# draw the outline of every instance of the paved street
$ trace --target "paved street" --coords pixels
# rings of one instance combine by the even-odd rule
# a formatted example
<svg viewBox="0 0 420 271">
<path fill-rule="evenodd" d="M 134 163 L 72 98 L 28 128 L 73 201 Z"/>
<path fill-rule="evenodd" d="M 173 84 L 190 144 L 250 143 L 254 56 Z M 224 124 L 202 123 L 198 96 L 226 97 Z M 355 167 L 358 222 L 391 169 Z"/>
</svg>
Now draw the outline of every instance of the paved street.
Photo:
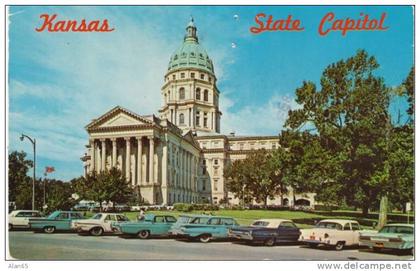
<svg viewBox="0 0 420 271">
<path fill-rule="evenodd" d="M 337 251 L 322 248 L 312 249 L 298 245 L 279 245 L 274 247 L 252 246 L 241 244 L 234 244 L 224 241 L 205 244 L 194 242 L 178 241 L 171 239 L 156 239 L 142 240 L 131 238 L 123 238 L 116 236 L 104 236 L 100 237 L 82 236 L 72 233 L 61 233 L 53 234 L 35 233 L 28 231 L 11 231 L 9 235 L 10 255 L 14 258 L 24 260 L 129 260 L 405 260 L 413 258 L 408 254 L 374 253 L 364 249 L 360 250 L 353 248 Z"/>
</svg>

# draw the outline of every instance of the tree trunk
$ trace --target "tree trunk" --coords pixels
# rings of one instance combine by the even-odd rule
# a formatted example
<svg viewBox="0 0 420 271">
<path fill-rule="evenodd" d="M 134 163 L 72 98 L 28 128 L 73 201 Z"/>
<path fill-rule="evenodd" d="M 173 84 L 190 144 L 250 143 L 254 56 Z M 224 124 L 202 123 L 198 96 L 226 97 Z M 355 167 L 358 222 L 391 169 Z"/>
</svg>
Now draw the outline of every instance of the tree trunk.
<svg viewBox="0 0 420 271">
<path fill-rule="evenodd" d="M 267 209 L 267 204 L 268 198 L 267 194 L 264 199 L 264 208 Z"/>
<path fill-rule="evenodd" d="M 362 208 L 362 212 L 363 216 L 367 216 L 369 212 L 369 206 L 363 206 Z"/>
<path fill-rule="evenodd" d="M 380 206 L 379 217 L 378 224 L 378 228 L 381 229 L 387 222 L 388 200 L 387 196 L 383 196 L 381 197 Z"/>
</svg>

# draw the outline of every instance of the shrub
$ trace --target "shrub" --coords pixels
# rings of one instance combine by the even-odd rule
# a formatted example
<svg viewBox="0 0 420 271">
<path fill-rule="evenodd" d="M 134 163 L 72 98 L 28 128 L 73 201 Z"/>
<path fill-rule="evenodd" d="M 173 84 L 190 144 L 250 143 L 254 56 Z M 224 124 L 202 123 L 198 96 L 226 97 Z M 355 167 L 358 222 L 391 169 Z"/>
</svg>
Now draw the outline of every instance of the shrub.
<svg viewBox="0 0 420 271">
<path fill-rule="evenodd" d="M 189 212 L 193 210 L 193 206 L 191 204 L 183 203 L 176 203 L 173 205 L 175 210 L 183 212 Z"/>
</svg>

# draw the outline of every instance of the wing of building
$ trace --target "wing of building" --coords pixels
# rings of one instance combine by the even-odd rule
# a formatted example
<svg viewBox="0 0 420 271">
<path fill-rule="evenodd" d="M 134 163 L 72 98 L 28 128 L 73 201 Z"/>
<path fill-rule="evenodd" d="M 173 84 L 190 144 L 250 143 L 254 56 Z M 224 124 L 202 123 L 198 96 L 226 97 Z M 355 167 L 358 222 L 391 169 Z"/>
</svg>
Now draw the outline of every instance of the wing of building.
<svg viewBox="0 0 420 271">
<path fill-rule="evenodd" d="M 172 54 L 161 90 L 163 105 L 159 111 L 159 117 L 152 115 L 142 116 L 125 108 L 117 106 L 91 122 L 85 127 L 89 135 L 89 142 L 86 154 L 81 158 L 84 163 L 85 174 L 117 167 L 125 174 L 128 182 L 135 186 L 139 186 L 142 199 L 151 204 L 172 204 L 176 202 L 206 202 L 219 203 L 222 199 L 234 204 L 239 202 L 225 188 L 223 170 L 232 161 L 245 158 L 248 153 L 260 149 L 275 149 L 279 147 L 279 136 L 240 136 L 220 134 L 221 119 L 222 113 L 219 109 L 219 91 L 212 61 L 199 42 L 196 25 L 192 19 L 186 27 L 186 33 L 182 45 Z M 291 202 L 290 195 L 285 195 L 269 202 L 280 205 Z M 300 195 L 301 200 L 306 200 L 305 204 L 314 204 L 313 196 Z"/>
</svg>

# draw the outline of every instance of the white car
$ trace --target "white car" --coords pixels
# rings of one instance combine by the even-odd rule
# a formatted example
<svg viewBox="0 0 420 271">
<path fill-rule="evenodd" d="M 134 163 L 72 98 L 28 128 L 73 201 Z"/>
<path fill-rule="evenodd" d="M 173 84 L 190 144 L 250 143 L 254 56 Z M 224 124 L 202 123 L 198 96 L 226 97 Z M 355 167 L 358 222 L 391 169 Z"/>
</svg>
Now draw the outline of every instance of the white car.
<svg viewBox="0 0 420 271">
<path fill-rule="evenodd" d="M 35 210 L 15 210 L 10 213 L 8 217 L 8 229 L 10 230 L 14 228 L 29 228 L 29 219 L 32 218 L 37 218 L 42 217 L 40 212 Z"/>
<path fill-rule="evenodd" d="M 337 219 L 333 220 L 329 219 L 320 221 L 314 228 L 310 229 L 301 229 L 301 235 L 299 241 L 303 242 L 313 248 L 317 247 L 319 245 L 324 245 L 333 247 L 337 250 L 342 250 L 346 246 L 351 246 L 359 244 L 359 232 L 362 230 L 358 222 L 354 220 L 347 220 Z"/>
<path fill-rule="evenodd" d="M 113 223 L 128 221 L 130 220 L 123 214 L 119 213 L 97 213 L 91 219 L 76 220 L 72 222 L 72 229 L 76 230 L 80 233 L 87 232 L 94 236 L 100 236 L 106 233 L 114 233 L 117 229 L 113 227 Z"/>
</svg>

